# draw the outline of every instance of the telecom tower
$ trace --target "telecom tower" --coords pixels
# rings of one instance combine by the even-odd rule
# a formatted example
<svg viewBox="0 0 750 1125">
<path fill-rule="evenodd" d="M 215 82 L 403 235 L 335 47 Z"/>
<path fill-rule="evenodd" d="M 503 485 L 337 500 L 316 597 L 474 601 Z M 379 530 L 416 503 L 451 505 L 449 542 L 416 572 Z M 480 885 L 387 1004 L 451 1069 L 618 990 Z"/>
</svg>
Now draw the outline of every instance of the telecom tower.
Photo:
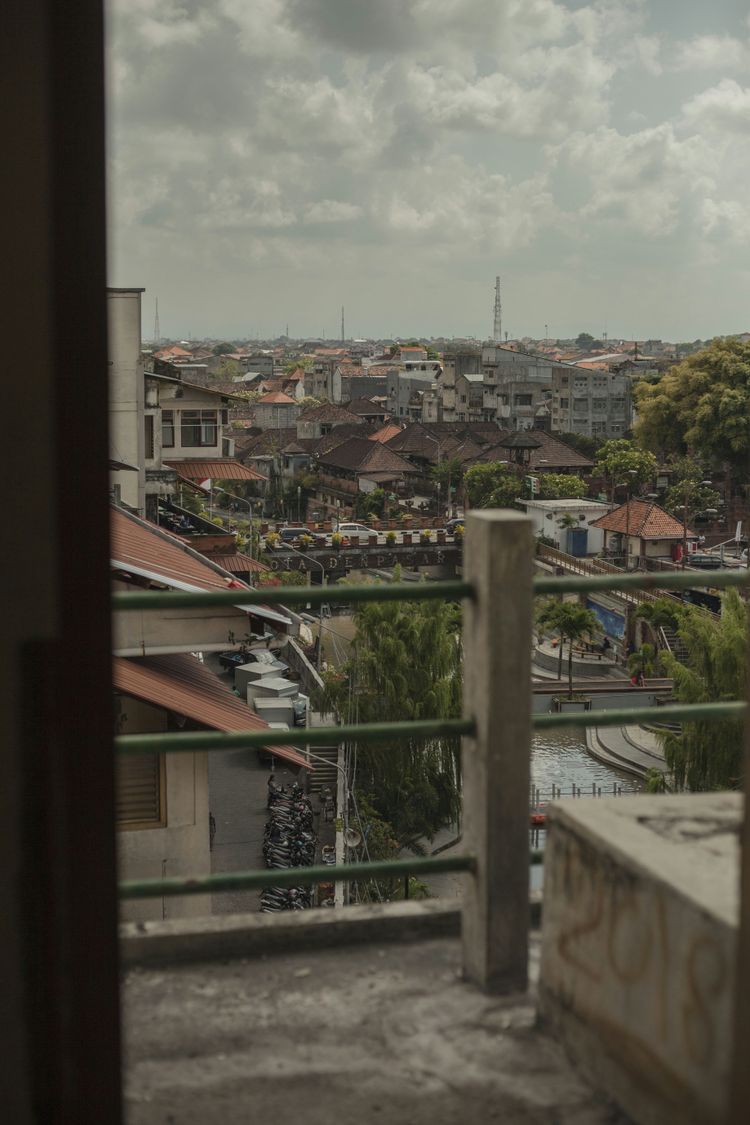
<svg viewBox="0 0 750 1125">
<path fill-rule="evenodd" d="M 500 277 L 496 276 L 494 310 L 493 341 L 497 344 L 502 344 L 502 309 L 501 298 Z"/>
<path fill-rule="evenodd" d="M 159 315 L 158 306 L 158 296 L 155 300 L 154 337 L 154 341 L 157 345 L 161 340 L 160 333 Z"/>
</svg>

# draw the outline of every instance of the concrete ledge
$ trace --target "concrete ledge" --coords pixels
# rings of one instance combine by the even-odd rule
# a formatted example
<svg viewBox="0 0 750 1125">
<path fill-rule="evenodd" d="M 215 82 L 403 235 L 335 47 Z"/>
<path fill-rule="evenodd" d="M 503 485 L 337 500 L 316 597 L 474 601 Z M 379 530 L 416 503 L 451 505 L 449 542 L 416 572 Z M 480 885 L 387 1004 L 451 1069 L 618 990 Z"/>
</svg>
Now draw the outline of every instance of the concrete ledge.
<svg viewBox="0 0 750 1125">
<path fill-rule="evenodd" d="M 638 1125 L 713 1125 L 723 1119 L 731 1054 L 739 875 L 739 827 L 743 814 L 740 794 L 710 794 L 632 797 L 625 801 L 578 800 L 550 806 L 545 868 L 543 945 L 539 995 L 542 1017 L 552 1025 L 590 1081 L 615 1100 Z"/>
<path fill-rule="evenodd" d="M 121 964 L 126 967 L 251 957 L 299 950 L 304 951 L 335 946 L 364 943 L 403 942 L 459 936 L 461 924 L 461 913 L 459 905 L 438 900 L 347 907 L 340 910 L 325 909 L 267 914 L 216 915 L 191 919 L 124 923 L 120 927 Z"/>
</svg>

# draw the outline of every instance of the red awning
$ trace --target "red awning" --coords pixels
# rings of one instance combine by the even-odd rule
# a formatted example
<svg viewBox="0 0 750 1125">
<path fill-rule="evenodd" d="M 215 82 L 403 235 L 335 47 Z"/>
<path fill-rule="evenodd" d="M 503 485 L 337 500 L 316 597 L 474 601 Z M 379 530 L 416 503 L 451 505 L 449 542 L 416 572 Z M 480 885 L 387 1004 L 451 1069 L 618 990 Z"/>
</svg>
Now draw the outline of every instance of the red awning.
<svg viewBox="0 0 750 1125">
<path fill-rule="evenodd" d="M 116 690 L 189 718 L 208 728 L 228 732 L 268 730 L 268 724 L 236 696 L 200 661 L 189 653 L 133 658 L 113 657 L 113 682 Z M 273 754 L 295 765 L 311 768 L 303 754 L 289 746 L 268 747 Z"/>
</svg>

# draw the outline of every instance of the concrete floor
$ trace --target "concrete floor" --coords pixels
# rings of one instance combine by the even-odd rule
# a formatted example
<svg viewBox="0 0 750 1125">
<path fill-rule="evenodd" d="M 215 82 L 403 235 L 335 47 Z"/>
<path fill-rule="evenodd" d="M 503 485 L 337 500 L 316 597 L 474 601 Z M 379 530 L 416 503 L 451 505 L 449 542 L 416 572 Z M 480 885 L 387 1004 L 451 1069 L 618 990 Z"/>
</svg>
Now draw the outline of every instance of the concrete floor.
<svg viewBox="0 0 750 1125">
<path fill-rule="evenodd" d="M 529 997 L 493 999 L 460 980 L 458 940 L 439 939 L 415 943 L 336 948 L 313 954 L 297 953 L 240 961 L 128 972 L 123 986 L 127 1125 L 202 1124 L 243 1125 L 252 1120 L 284 1125 L 320 1125 L 386 1122 L 390 1125 L 451 1125 L 495 1121 L 517 1125 L 621 1125 L 626 1119 L 592 1094 L 573 1070 L 557 1044 L 534 1027 L 535 1011 Z"/>
</svg>

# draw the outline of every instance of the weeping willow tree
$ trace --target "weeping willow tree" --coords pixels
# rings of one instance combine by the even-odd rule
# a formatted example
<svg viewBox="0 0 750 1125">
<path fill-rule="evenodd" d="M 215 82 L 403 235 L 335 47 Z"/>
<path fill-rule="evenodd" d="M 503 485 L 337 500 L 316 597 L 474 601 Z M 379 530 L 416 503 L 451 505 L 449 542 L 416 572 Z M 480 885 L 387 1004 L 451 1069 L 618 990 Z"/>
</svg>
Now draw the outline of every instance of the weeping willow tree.
<svg viewBox="0 0 750 1125">
<path fill-rule="evenodd" d="M 736 591 L 730 590 L 722 598 L 722 614 L 718 620 L 688 607 L 679 614 L 678 632 L 689 654 L 683 664 L 670 654 L 662 654 L 662 661 L 668 673 L 673 677 L 675 699 L 689 703 L 729 701 L 744 698 L 746 679 L 746 661 L 748 609 Z M 695 791 L 737 789 L 742 783 L 743 724 L 740 719 L 718 722 L 699 721 L 682 723 L 680 733 L 669 733 L 663 736 L 666 761 L 677 788 Z"/>
<path fill-rule="evenodd" d="M 461 657 L 459 608 L 447 602 L 369 602 L 355 614 L 356 633 L 350 660 L 344 668 L 326 678 L 326 693 L 320 704 L 335 711 L 340 718 L 361 723 L 461 717 Z M 381 743 L 359 743 L 356 747 L 356 789 L 363 791 L 376 811 L 391 826 L 400 846 L 419 850 L 419 839 L 432 839 L 438 830 L 458 820 L 460 803 L 459 738 L 425 738 L 409 737 Z"/>
</svg>

